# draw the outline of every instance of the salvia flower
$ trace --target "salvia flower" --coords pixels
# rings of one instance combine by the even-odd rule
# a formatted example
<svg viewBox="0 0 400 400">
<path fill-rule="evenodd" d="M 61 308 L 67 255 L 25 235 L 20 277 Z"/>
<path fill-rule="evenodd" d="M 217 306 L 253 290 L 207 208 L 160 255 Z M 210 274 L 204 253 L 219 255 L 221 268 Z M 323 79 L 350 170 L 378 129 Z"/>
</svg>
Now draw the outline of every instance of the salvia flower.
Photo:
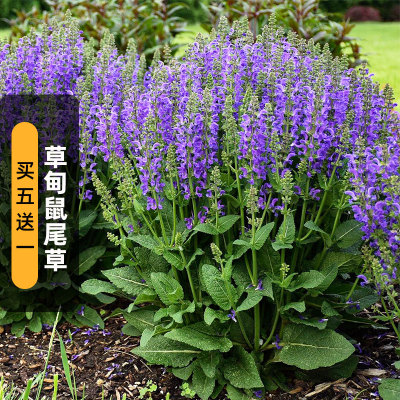
<svg viewBox="0 0 400 400">
<path fill-rule="evenodd" d="M 280 344 L 281 341 L 278 334 L 277 334 L 275 338 L 275 340 L 272 344 L 279 350 L 282 349 L 282 345 L 281 347 Z"/>
<path fill-rule="evenodd" d="M 229 318 L 235 322 L 237 322 L 236 315 L 236 314 L 235 310 L 231 309 L 230 313 L 228 315 Z"/>
</svg>

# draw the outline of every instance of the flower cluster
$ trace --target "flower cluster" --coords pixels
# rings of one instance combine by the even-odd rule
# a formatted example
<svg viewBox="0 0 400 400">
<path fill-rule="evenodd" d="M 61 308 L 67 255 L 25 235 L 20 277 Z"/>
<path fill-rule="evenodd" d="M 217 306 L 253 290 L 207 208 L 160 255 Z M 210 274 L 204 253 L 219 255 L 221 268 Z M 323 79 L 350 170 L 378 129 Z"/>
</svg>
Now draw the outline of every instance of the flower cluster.
<svg viewBox="0 0 400 400">
<path fill-rule="evenodd" d="M 63 26 L 51 27 L 41 35 L 33 34 L 12 46 L 0 46 L 0 94 L 72 94 L 80 100 L 80 186 L 81 203 L 90 201 L 95 189 L 101 198 L 104 220 L 119 230 L 108 234 L 109 241 L 122 248 L 118 260 L 124 274 L 136 274 L 134 291 L 127 293 L 138 304 L 157 297 L 168 306 L 157 312 L 157 323 L 168 315 L 178 326 L 190 312 L 195 320 L 219 320 L 240 330 L 242 342 L 248 349 L 283 351 L 294 330 L 288 324 L 286 331 L 278 325 L 284 318 L 291 323 L 323 330 L 331 316 L 347 302 L 347 311 L 367 306 L 359 300 L 355 287 L 334 306 L 328 296 L 320 309 L 309 308 L 303 301 L 309 288 L 322 295 L 335 279 L 341 283 L 351 274 L 339 274 L 343 264 L 332 260 L 344 260 L 363 286 L 375 283 L 378 289 L 389 286 L 393 289 L 400 260 L 400 125 L 389 87 L 382 91 L 366 69 L 349 69 L 346 59 L 333 58 L 328 49 L 283 32 L 272 21 L 255 40 L 245 21 L 235 22 L 231 28 L 224 18 L 208 38 L 198 36 L 182 60 L 156 56 L 149 67 L 131 41 L 125 54 L 118 53 L 112 34 L 105 35 L 97 52 L 90 42 L 84 42 L 74 22 L 67 20 Z M 363 248 L 364 268 L 352 259 L 359 257 L 362 238 L 368 245 Z M 246 331 L 247 320 L 254 327 L 251 338 Z M 83 307 L 76 312 L 80 317 L 86 311 Z M 10 138 L 1 137 L 0 146 Z M 208 311 L 202 310 L 202 298 Z M 369 265 L 375 274 L 368 274 Z"/>
<path fill-rule="evenodd" d="M 370 115 L 368 120 L 364 122 L 366 137 L 358 139 L 355 143 L 355 151 L 348 155 L 349 163 L 349 174 L 352 190 L 345 192 L 349 195 L 355 218 L 363 224 L 362 229 L 372 248 L 365 251 L 366 255 L 365 260 L 371 265 L 379 290 L 399 280 L 397 271 L 400 261 L 400 134 L 400 121 L 397 114 L 391 112 L 391 102 L 393 94 L 390 88 L 386 86 L 383 97 L 377 93 L 371 94 L 369 101 L 374 108 L 378 105 L 382 113 L 386 113 L 386 117 L 383 122 L 376 113 Z M 364 93 L 369 89 L 365 83 L 359 90 Z M 379 261 L 378 266 L 375 260 Z"/>
<path fill-rule="evenodd" d="M 181 62 L 174 60 L 163 63 L 157 57 L 147 69 L 144 57 L 139 56 L 132 41 L 124 55 L 118 54 L 111 34 L 103 38 L 100 51 L 95 53 L 89 42 L 85 44 L 76 23 L 68 18 L 62 27 L 50 27 L 40 35 L 33 33 L 13 45 L 5 44 L 0 49 L 0 94 L 73 94 L 80 99 L 80 136 L 81 166 L 84 172 L 81 182 L 83 199 L 91 199 L 92 193 L 87 187 L 101 157 L 106 163 L 118 159 L 131 163 L 131 180 L 137 183 L 138 194 L 145 196 L 148 210 L 162 209 L 165 198 L 172 194 L 182 206 L 191 200 L 194 208 L 185 216 L 188 227 L 225 212 L 224 198 L 232 191 L 232 185 L 221 188 L 223 178 L 235 171 L 239 185 L 238 198 L 250 193 L 257 199 L 247 209 L 248 216 L 264 210 L 277 216 L 289 207 L 290 200 L 301 198 L 310 202 L 319 201 L 336 180 L 347 172 L 346 194 L 350 199 L 355 218 L 363 223 L 365 238 L 369 239 L 385 270 L 391 266 L 391 275 L 400 258 L 399 119 L 393 112 L 392 96 L 388 88 L 382 93 L 364 68 L 360 73 L 346 67 L 346 59 L 333 59 L 328 50 L 300 39 L 292 34 L 286 36 L 270 22 L 255 41 L 245 25 L 237 23 L 231 29 L 222 18 L 218 32 L 213 32 L 208 40 L 198 37 Z"/>
</svg>

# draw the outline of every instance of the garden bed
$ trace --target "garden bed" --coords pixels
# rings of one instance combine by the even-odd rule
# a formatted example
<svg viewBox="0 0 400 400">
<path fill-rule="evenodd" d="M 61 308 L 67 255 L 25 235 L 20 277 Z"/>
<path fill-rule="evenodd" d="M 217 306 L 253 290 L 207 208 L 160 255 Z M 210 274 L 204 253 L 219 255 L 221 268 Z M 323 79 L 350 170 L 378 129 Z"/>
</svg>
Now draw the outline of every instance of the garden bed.
<svg viewBox="0 0 400 400">
<path fill-rule="evenodd" d="M 99 329 L 77 328 L 67 323 L 63 323 L 58 326 L 58 331 L 63 338 L 72 367 L 75 372 L 78 395 L 85 393 L 87 399 L 100 399 L 103 392 L 106 398 L 121 399 L 124 393 L 130 399 L 140 398 L 139 390 L 146 387 L 150 388 L 153 382 L 156 386 L 152 395 L 153 400 L 164 400 L 167 393 L 170 393 L 170 399 L 178 400 L 188 398 L 181 396 L 181 381 L 160 366 L 149 365 L 142 359 L 129 352 L 139 344 L 139 338 L 122 334 L 121 330 L 125 323 L 123 317 L 113 317 L 106 321 L 104 330 Z M 363 329 L 352 335 L 360 342 L 356 346 L 359 363 L 358 368 L 351 378 L 316 384 L 291 377 L 288 386 L 291 392 L 275 391 L 267 394 L 267 399 L 295 400 L 306 398 L 319 400 L 334 399 L 349 399 L 361 392 L 359 399 L 379 399 L 377 387 L 381 378 L 389 377 L 395 378 L 400 376 L 394 367 L 396 338 L 391 330 Z M 47 325 L 41 333 L 27 333 L 18 339 L 12 335 L 8 326 L 0 336 L 0 375 L 5 377 L 6 382 L 13 382 L 22 394 L 28 379 L 43 370 L 52 330 Z M 56 339 L 52 349 L 47 375 L 43 388 L 43 394 L 51 395 L 53 388 L 53 374 L 58 373 L 63 378 L 63 369 L 58 343 Z M 65 378 L 59 380 L 59 399 L 70 399 L 71 395 Z M 217 400 L 227 399 L 225 395 L 220 395 Z"/>
</svg>

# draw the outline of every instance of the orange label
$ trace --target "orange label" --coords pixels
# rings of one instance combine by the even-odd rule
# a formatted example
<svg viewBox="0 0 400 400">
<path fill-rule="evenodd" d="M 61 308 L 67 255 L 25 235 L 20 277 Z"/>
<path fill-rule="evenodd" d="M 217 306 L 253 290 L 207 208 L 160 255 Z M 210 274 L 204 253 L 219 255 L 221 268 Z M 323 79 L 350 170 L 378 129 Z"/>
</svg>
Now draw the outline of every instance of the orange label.
<svg viewBox="0 0 400 400">
<path fill-rule="evenodd" d="M 28 289 L 34 286 L 38 279 L 38 132 L 34 125 L 26 122 L 22 122 L 15 126 L 12 132 L 12 139 L 11 146 L 12 154 L 11 159 L 12 165 L 11 169 L 12 179 L 11 216 L 12 220 L 11 225 L 11 238 L 12 252 L 11 256 L 12 280 L 15 285 L 21 289 Z"/>
</svg>

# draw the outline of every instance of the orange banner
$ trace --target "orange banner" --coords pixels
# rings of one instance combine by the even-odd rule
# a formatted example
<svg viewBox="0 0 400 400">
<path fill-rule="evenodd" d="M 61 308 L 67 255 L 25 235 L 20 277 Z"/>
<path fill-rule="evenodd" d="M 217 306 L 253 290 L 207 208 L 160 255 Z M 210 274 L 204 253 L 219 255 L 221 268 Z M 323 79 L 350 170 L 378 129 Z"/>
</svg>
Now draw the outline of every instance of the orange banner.
<svg viewBox="0 0 400 400">
<path fill-rule="evenodd" d="M 12 209 L 11 235 L 12 253 L 11 257 L 12 279 L 13 283 L 20 289 L 28 289 L 34 286 L 38 279 L 38 132 L 34 125 L 26 122 L 22 122 L 15 126 L 12 132 L 12 141 L 11 145 L 12 155 L 11 159 L 12 165 L 11 169 L 12 179 Z"/>
</svg>

